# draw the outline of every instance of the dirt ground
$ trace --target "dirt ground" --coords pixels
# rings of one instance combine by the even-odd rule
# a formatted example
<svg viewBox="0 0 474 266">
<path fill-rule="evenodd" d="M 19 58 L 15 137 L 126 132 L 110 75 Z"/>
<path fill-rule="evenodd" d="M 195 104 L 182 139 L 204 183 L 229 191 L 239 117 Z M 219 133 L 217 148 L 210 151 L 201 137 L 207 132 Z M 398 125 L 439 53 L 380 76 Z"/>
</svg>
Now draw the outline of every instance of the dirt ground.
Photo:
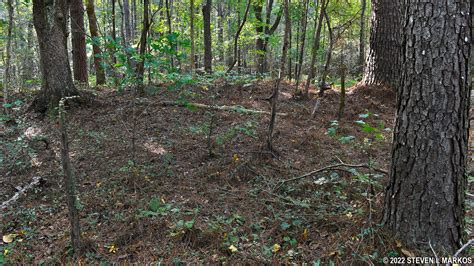
<svg viewBox="0 0 474 266">
<path fill-rule="evenodd" d="M 96 101 L 89 106 L 69 109 L 67 114 L 71 161 L 75 169 L 82 234 L 87 250 L 79 261 L 87 263 L 109 262 L 216 263 L 289 263 L 314 262 L 342 264 L 353 263 L 378 263 L 384 256 L 400 254 L 407 249 L 380 228 L 384 190 L 387 179 L 394 115 L 395 94 L 386 88 L 356 86 L 347 90 L 345 111 L 341 120 L 337 119 L 340 94 L 337 88 L 326 92 L 316 116 L 311 115 L 316 96 L 314 90 L 309 100 L 293 98 L 294 86 L 283 84 L 277 111 L 288 115 L 277 117 L 274 139 L 274 155 L 265 148 L 269 115 L 164 105 L 163 101 L 193 102 L 211 105 L 238 105 L 248 109 L 270 111 L 270 103 L 264 99 L 271 94 L 273 82 L 264 81 L 238 85 L 219 79 L 206 85 L 196 85 L 175 89 L 149 87 L 146 94 L 134 100 L 129 90 L 122 93 L 110 90 L 97 91 Z M 64 263 L 70 261 L 69 227 L 63 189 L 60 159 L 59 127 L 55 120 L 25 112 L 26 106 L 15 111 L 16 123 L 2 125 L 3 168 L 0 172 L 0 202 L 6 201 L 36 176 L 41 177 L 42 182 L 0 213 L 0 228 L 2 235 L 13 234 L 13 242 L 0 244 L 5 263 Z M 332 165 L 339 165 L 301 178 L 305 174 Z"/>
</svg>

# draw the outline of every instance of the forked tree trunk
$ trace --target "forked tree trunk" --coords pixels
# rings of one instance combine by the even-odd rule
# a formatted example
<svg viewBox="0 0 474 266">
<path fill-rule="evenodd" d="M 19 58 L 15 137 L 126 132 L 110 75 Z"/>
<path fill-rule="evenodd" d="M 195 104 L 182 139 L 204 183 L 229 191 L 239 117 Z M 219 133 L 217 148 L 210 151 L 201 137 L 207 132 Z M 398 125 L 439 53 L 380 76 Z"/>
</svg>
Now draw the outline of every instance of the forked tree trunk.
<svg viewBox="0 0 474 266">
<path fill-rule="evenodd" d="M 206 1 L 202 8 L 203 17 L 204 25 L 204 67 L 206 72 L 208 73 L 212 73 L 212 49 L 211 28 L 211 14 L 212 0 L 206 0 Z"/>
<path fill-rule="evenodd" d="M 468 138 L 468 118 L 470 87 L 469 63 L 471 24 L 469 15 L 469 1 L 462 0 L 452 1 L 410 1 L 405 19 L 403 56 L 391 64 L 403 61 L 402 74 L 402 81 L 397 92 L 397 114 L 395 123 L 389 186 L 386 193 L 383 223 L 399 238 L 410 245 L 430 251 L 430 244 L 440 256 L 451 254 L 459 248 L 464 239 L 466 177 L 465 173 Z"/>
<path fill-rule="evenodd" d="M 73 68 L 74 80 L 86 83 L 88 82 L 87 60 L 86 45 L 85 39 L 84 16 L 84 6 L 82 0 L 71 0 L 70 8 L 72 40 L 72 52 Z"/>
<path fill-rule="evenodd" d="M 404 1 L 382 0 L 372 0 L 372 13 L 371 24 L 372 22 L 369 44 L 369 48 L 364 77 L 363 80 L 365 84 L 379 84 L 391 86 L 394 89 L 396 89 L 401 79 L 402 67 L 400 60 L 402 57 L 402 32 L 404 21 Z"/>
<path fill-rule="evenodd" d="M 234 42 L 234 59 L 232 63 L 228 69 L 227 72 L 228 73 L 232 70 L 235 65 L 237 61 L 238 55 L 238 40 L 241 32 L 246 22 L 250 8 L 251 2 L 251 0 L 248 0 L 246 7 L 245 13 L 242 21 L 235 35 Z"/>
<path fill-rule="evenodd" d="M 101 85 L 106 83 L 106 80 L 104 68 L 102 61 L 101 53 L 102 53 L 100 46 L 99 33 L 97 23 L 97 19 L 95 13 L 94 0 L 86 0 L 86 9 L 88 17 L 90 34 L 93 42 L 92 42 L 94 62 L 94 66 L 96 74 L 96 84 Z"/>
<path fill-rule="evenodd" d="M 68 12 L 69 1 L 65 0 L 55 0 L 49 1 L 33 0 L 33 19 L 38 39 L 40 54 L 40 62 L 42 74 L 42 86 L 41 90 L 33 102 L 32 108 L 39 112 L 53 111 L 58 105 L 61 97 L 77 95 L 78 93 L 73 83 L 68 57 L 68 53 L 66 45 L 67 37 L 67 29 L 66 25 Z"/>
</svg>

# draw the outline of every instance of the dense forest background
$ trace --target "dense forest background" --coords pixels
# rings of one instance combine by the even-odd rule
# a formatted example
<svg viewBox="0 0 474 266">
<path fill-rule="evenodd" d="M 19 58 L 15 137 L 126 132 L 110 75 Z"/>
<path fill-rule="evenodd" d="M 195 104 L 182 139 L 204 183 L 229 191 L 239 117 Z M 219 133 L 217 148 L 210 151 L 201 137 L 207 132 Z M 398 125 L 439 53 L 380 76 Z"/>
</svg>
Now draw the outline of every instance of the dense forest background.
<svg viewBox="0 0 474 266">
<path fill-rule="evenodd" d="M 427 257 L 472 259 L 473 182 L 469 136 L 471 88 L 471 4 L 466 0 L 430 2 L 375 0 L 56 0 L 4 0 L 0 4 L 1 85 L 0 172 L 0 265 L 23 263 L 101 263 L 132 262 L 177 264 L 192 263 L 247 263 L 380 264 L 391 258 Z"/>
</svg>

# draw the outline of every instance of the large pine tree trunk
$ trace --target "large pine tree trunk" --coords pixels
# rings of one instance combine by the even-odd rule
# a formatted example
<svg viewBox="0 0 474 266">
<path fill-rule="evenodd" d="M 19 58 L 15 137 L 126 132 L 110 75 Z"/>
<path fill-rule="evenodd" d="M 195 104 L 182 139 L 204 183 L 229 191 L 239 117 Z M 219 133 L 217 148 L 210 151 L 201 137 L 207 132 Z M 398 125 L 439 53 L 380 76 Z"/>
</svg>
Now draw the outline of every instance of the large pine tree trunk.
<svg viewBox="0 0 474 266">
<path fill-rule="evenodd" d="M 96 84 L 101 85 L 106 83 L 105 71 L 102 63 L 102 59 L 101 54 L 102 52 L 99 45 L 99 32 L 98 28 L 96 15 L 95 13 L 94 0 L 86 0 L 86 10 L 88 17 L 90 34 L 93 41 L 92 48 L 93 46 L 94 65 L 96 73 Z"/>
<path fill-rule="evenodd" d="M 402 81 L 397 93 L 397 115 L 394 134 L 390 180 L 385 199 L 384 223 L 399 238 L 407 243 L 429 250 L 430 243 L 439 254 L 451 253 L 459 247 L 463 238 L 465 207 L 466 178 L 465 174 L 468 133 L 468 114 L 470 90 L 470 79 L 468 69 L 470 46 L 470 34 L 469 2 L 465 0 L 423 2 L 413 1 L 408 4 L 404 32 L 402 66 Z"/>
<path fill-rule="evenodd" d="M 400 59 L 402 56 L 402 31 L 404 20 L 404 12 L 405 14 L 404 4 L 405 0 L 401 1 L 385 0 L 372 0 L 372 6 L 371 31 L 370 35 L 368 56 L 366 64 L 365 73 L 363 80 L 365 84 L 379 84 L 391 86 L 392 88 L 396 89 L 401 78 L 401 64 Z"/>
<path fill-rule="evenodd" d="M 204 25 L 204 67 L 206 72 L 208 73 L 212 73 L 212 49 L 211 28 L 211 14 L 212 0 L 206 0 L 206 4 L 205 5 L 204 4 L 202 9 Z"/>
<path fill-rule="evenodd" d="M 58 105 L 61 98 L 67 96 L 77 95 L 78 93 L 73 83 L 68 57 L 68 53 L 66 44 L 67 38 L 67 29 L 66 25 L 68 12 L 69 1 L 65 0 L 53 0 L 49 1 L 33 0 L 33 19 L 38 39 L 40 54 L 40 62 L 42 74 L 42 88 L 32 104 L 33 109 L 39 112 L 53 111 Z"/>
<path fill-rule="evenodd" d="M 72 51 L 73 69 L 74 79 L 81 82 L 87 83 L 88 81 L 87 61 L 86 46 L 85 38 L 84 17 L 84 6 L 82 0 L 71 0 L 70 14 L 71 18 L 72 45 Z"/>
</svg>

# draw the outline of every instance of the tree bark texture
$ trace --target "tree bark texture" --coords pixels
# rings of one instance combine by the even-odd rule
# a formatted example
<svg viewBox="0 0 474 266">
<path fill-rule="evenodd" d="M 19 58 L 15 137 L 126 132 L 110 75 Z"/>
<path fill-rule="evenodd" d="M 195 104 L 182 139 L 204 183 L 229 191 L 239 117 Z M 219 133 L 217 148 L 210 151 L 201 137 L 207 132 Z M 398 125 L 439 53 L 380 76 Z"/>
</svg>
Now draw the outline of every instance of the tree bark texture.
<svg viewBox="0 0 474 266">
<path fill-rule="evenodd" d="M 402 39 L 403 41 L 402 31 L 404 23 L 405 9 L 405 0 L 401 1 L 385 0 L 372 0 L 372 7 L 371 28 L 369 44 L 369 48 L 364 77 L 363 80 L 365 84 L 378 84 L 390 86 L 395 89 L 400 83 L 402 70 L 400 61 L 402 57 Z"/>
<path fill-rule="evenodd" d="M 68 59 L 67 42 L 67 20 L 69 1 L 65 0 L 53 0 L 49 1 L 33 0 L 33 19 L 38 39 L 40 54 L 40 62 L 42 74 L 42 89 L 36 97 L 32 106 L 35 111 L 42 112 L 51 111 L 58 106 L 60 99 L 67 96 L 77 95 L 78 93 L 73 83 L 70 67 Z"/>
<path fill-rule="evenodd" d="M 390 182 L 386 192 L 383 222 L 399 238 L 409 244 L 429 250 L 431 243 L 438 254 L 451 254 L 460 247 L 463 237 L 466 179 L 465 173 L 468 136 L 468 116 L 470 89 L 469 64 L 471 24 L 469 15 L 469 1 L 462 0 L 452 1 L 411 1 L 407 6 L 405 21 L 402 60 L 402 81 L 397 92 L 397 111 L 392 152 L 392 162 L 390 172 Z"/>
<path fill-rule="evenodd" d="M 84 6 L 82 0 L 71 0 L 70 13 L 71 19 L 72 45 L 72 50 L 73 70 L 74 80 L 86 83 L 88 82 L 87 60 L 86 45 L 85 38 L 84 15 Z"/>
<path fill-rule="evenodd" d="M 96 84 L 101 85 L 106 83 L 106 78 L 101 55 L 102 51 L 99 45 L 100 41 L 99 40 L 99 33 L 95 11 L 94 0 L 86 0 L 86 10 L 88 17 L 90 34 L 93 41 L 92 45 L 93 49 L 94 64 L 96 75 Z"/>
</svg>

